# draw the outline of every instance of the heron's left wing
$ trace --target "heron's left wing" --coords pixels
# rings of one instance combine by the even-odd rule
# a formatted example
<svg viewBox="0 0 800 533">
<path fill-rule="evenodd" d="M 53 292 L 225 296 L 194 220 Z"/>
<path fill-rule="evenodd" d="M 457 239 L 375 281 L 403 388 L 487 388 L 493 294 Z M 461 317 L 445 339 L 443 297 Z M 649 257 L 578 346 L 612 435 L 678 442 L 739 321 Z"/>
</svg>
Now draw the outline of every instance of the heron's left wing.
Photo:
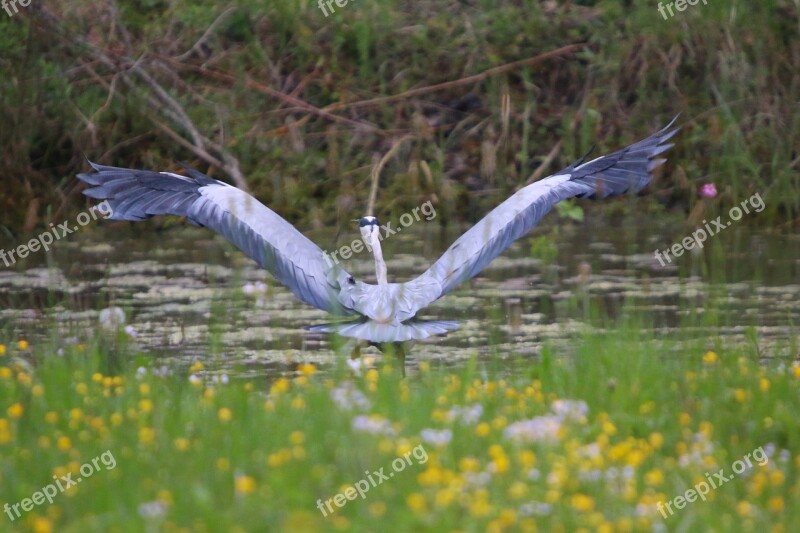
<svg viewBox="0 0 800 533">
<path fill-rule="evenodd" d="M 423 293 L 430 296 L 415 302 L 421 309 L 476 275 L 516 240 L 528 232 L 560 201 L 575 197 L 594 199 L 640 191 L 650 182 L 652 170 L 666 160 L 655 158 L 673 145 L 666 143 L 679 129 L 671 129 L 675 118 L 668 125 L 645 139 L 614 153 L 599 157 L 587 163 L 573 165 L 556 174 L 520 189 L 455 241 L 441 257 L 422 275 L 408 283 L 415 294 Z"/>
<path fill-rule="evenodd" d="M 322 250 L 284 219 L 244 191 L 188 168 L 189 177 L 167 172 L 155 172 L 90 164 L 97 172 L 77 175 L 79 179 L 93 186 L 83 192 L 90 197 L 107 201 L 112 213 L 111 219 L 135 221 L 166 214 L 184 216 L 195 225 L 208 227 L 221 234 L 271 274 L 305 303 L 335 314 L 354 314 L 353 310 L 345 308 L 338 299 L 341 285 L 351 278 L 345 271 L 325 258 Z"/>
</svg>

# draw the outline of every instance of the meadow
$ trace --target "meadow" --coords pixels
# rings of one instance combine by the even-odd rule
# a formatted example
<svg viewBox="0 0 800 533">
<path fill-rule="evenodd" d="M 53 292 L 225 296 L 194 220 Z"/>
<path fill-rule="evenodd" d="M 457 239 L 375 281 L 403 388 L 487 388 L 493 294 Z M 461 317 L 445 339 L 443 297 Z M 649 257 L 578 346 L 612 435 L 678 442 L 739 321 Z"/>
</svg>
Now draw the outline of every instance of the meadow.
<svg viewBox="0 0 800 533">
<path fill-rule="evenodd" d="M 647 531 L 789 531 L 800 518 L 798 432 L 800 364 L 772 358 L 754 345 L 726 345 L 721 341 L 642 334 L 632 320 L 611 330 L 578 335 L 571 357 L 554 357 L 546 347 L 539 361 L 518 357 L 495 362 L 473 359 L 456 370 L 427 361 L 421 352 L 418 370 L 402 379 L 396 361 L 367 358 L 358 374 L 341 358 L 324 370 L 308 362 L 277 378 L 222 378 L 198 360 L 186 368 L 160 368 L 146 356 L 129 353 L 124 334 L 98 337 L 93 344 L 66 344 L 60 339 L 35 344 L 7 338 L 0 349 L 0 483 L 3 503 L 21 502 L 61 476 L 81 477 L 81 466 L 109 451 L 116 466 L 100 462 L 89 477 L 12 521 L 3 515 L 2 529 L 39 532 L 134 531 L 382 531 Z M 689 502 L 672 501 L 693 488 L 708 493 Z M 362 479 L 370 483 L 362 498 L 353 487 Z"/>
</svg>

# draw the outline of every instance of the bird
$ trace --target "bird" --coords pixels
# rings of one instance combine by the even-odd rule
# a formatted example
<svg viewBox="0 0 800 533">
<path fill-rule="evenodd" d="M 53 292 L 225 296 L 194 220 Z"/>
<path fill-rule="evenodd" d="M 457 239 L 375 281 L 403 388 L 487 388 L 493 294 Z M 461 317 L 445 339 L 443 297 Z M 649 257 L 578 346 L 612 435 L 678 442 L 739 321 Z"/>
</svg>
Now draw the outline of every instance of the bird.
<svg viewBox="0 0 800 533">
<path fill-rule="evenodd" d="M 376 274 L 376 284 L 358 280 L 337 263 L 333 263 L 322 249 L 282 217 L 246 192 L 182 164 L 186 175 L 171 172 L 140 170 L 102 165 L 88 161 L 94 172 L 80 173 L 76 177 L 90 186 L 82 191 L 87 197 L 107 202 L 111 220 L 139 221 L 160 215 L 183 216 L 191 224 L 216 231 L 256 262 L 304 303 L 348 320 L 310 326 L 311 331 L 327 332 L 376 345 L 383 351 L 393 351 L 405 360 L 405 344 L 458 329 L 458 321 L 417 319 L 419 312 L 479 273 L 514 242 L 530 231 L 558 202 L 572 198 L 600 199 L 639 192 L 651 182 L 653 170 L 667 160 L 657 157 L 674 145 L 668 142 L 681 128 L 674 126 L 677 116 L 665 126 L 644 139 L 615 152 L 584 162 L 588 154 L 557 173 L 520 188 L 462 235 L 421 275 L 406 282 L 389 282 L 382 252 L 379 219 L 370 215 L 357 218 L 362 239 L 373 255 Z"/>
</svg>

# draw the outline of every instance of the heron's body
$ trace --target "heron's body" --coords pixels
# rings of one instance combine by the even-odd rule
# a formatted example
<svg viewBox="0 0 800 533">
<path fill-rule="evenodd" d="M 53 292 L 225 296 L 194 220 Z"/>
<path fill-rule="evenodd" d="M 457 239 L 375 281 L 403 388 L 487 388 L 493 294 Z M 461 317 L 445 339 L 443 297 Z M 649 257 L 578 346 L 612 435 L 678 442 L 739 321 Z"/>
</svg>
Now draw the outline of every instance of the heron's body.
<svg viewBox="0 0 800 533">
<path fill-rule="evenodd" d="M 120 220 L 141 220 L 157 215 L 168 214 L 184 216 L 193 224 L 208 227 L 223 235 L 293 292 L 303 302 L 336 315 L 355 317 L 354 321 L 316 327 L 321 331 L 335 331 L 343 335 L 378 343 L 393 343 L 424 338 L 454 329 L 458 325 L 449 321 L 419 321 L 415 319 L 418 312 L 478 273 L 516 240 L 528 232 L 559 201 L 574 197 L 600 198 L 639 191 L 649 183 L 652 169 L 664 161 L 655 157 L 673 145 L 665 143 L 677 130 L 669 131 L 670 125 L 625 149 L 580 165 L 575 164 L 556 174 L 520 189 L 454 242 L 430 268 L 415 279 L 399 283 L 388 283 L 378 236 L 379 226 L 374 216 L 361 218 L 361 233 L 374 255 L 377 283 L 372 284 L 357 280 L 337 264 L 330 262 L 320 248 L 277 214 L 243 191 L 189 168 L 188 175 L 127 169 L 91 164 L 97 172 L 77 176 L 92 186 L 84 192 L 87 196 L 108 201 L 113 213 L 110 218 Z"/>
</svg>

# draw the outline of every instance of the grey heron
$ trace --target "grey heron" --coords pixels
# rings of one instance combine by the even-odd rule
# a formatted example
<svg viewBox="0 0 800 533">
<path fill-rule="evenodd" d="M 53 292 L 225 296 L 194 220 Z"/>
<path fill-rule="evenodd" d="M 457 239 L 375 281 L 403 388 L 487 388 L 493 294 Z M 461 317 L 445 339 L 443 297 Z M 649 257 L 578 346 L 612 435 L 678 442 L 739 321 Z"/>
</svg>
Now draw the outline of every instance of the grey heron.
<svg viewBox="0 0 800 533">
<path fill-rule="evenodd" d="M 420 276 L 405 282 L 389 282 L 381 248 L 378 219 L 368 216 L 360 219 L 360 231 L 374 258 L 377 282 L 373 284 L 357 280 L 339 265 L 331 262 L 319 247 L 279 215 L 242 190 L 185 166 L 187 175 L 104 166 L 89 162 L 96 172 L 79 174 L 78 178 L 91 186 L 83 191 L 86 196 L 109 202 L 114 220 L 140 221 L 157 215 L 182 215 L 192 224 L 218 232 L 271 274 L 303 302 L 332 314 L 355 317 L 354 321 L 316 326 L 313 330 L 331 332 L 380 345 L 396 345 L 457 329 L 457 322 L 440 320 L 423 321 L 416 318 L 418 312 L 482 271 L 490 262 L 531 229 L 560 201 L 574 197 L 597 199 L 638 192 L 650 182 L 653 170 L 666 160 L 656 157 L 674 145 L 666 143 L 680 128 L 672 128 L 677 117 L 663 128 L 644 139 L 616 152 L 585 162 L 581 159 L 559 172 L 519 189 L 460 237 Z"/>
</svg>

